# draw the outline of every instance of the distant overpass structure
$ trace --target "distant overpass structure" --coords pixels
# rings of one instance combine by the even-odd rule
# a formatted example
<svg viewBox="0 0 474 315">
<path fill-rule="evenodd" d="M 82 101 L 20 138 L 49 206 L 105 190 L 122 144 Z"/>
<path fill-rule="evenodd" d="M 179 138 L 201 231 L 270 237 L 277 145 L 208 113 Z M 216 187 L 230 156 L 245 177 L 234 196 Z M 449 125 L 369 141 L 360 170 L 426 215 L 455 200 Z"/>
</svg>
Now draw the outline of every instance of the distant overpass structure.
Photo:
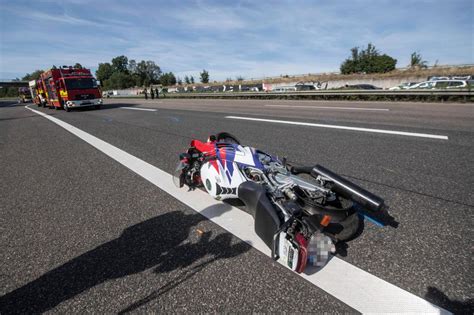
<svg viewBox="0 0 474 315">
<path fill-rule="evenodd" d="M 0 79 L 0 88 L 15 87 L 28 87 L 28 81 L 23 81 L 7 79 Z"/>
</svg>

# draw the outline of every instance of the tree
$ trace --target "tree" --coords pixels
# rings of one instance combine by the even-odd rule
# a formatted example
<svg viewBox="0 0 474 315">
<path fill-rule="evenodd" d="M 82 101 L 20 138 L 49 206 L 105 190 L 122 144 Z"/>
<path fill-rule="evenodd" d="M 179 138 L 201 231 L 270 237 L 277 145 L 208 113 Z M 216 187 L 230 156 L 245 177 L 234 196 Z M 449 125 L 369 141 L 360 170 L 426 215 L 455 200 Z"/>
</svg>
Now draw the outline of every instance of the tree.
<svg viewBox="0 0 474 315">
<path fill-rule="evenodd" d="M 195 83 L 195 80 L 193 76 L 191 76 L 190 79 L 190 83 L 193 84 Z"/>
<path fill-rule="evenodd" d="M 104 85 L 104 89 L 122 89 L 129 88 L 135 86 L 135 81 L 131 75 L 123 72 L 114 72 L 109 79 L 105 80 L 103 84 Z"/>
<path fill-rule="evenodd" d="M 186 75 L 184 78 L 186 84 L 190 84 L 191 82 L 190 83 L 190 78 Z"/>
<path fill-rule="evenodd" d="M 100 81 L 101 81 L 104 86 L 106 80 L 108 80 L 112 75 L 114 73 L 112 65 L 109 63 L 99 63 L 98 69 L 96 71 L 96 78 Z"/>
<path fill-rule="evenodd" d="M 163 73 L 160 77 L 160 83 L 164 86 L 175 85 L 176 83 L 176 79 L 175 75 L 171 72 L 167 73 Z"/>
<path fill-rule="evenodd" d="M 139 62 L 133 59 L 129 60 L 125 55 L 115 57 L 111 61 L 111 63 L 99 63 L 99 66 L 96 72 L 97 79 L 101 81 L 102 86 L 106 89 L 118 89 L 127 88 L 135 86 L 148 86 L 160 82 L 161 70 L 159 66 L 154 61 L 148 60 L 149 61 L 142 60 Z M 176 79 L 173 73 L 169 71 L 164 78 L 168 84 L 176 84 Z"/>
<path fill-rule="evenodd" d="M 245 79 L 241 76 L 237 76 L 236 79 L 236 80 L 240 82 L 244 80 Z"/>
<path fill-rule="evenodd" d="M 36 70 L 30 74 L 28 73 L 21 79 L 24 81 L 28 81 L 35 80 L 39 79 L 41 74 L 44 71 L 40 70 Z"/>
<path fill-rule="evenodd" d="M 182 79 L 179 77 L 177 79 L 177 83 L 178 85 L 182 85 L 183 83 Z"/>
<path fill-rule="evenodd" d="M 115 71 L 119 72 L 128 73 L 128 59 L 127 57 L 122 55 L 123 56 L 118 56 L 114 58 L 111 60 L 112 64 L 113 71 L 115 72 Z"/>
<path fill-rule="evenodd" d="M 422 60 L 422 57 L 420 53 L 414 52 L 411 54 L 410 63 L 410 67 L 413 68 L 427 68 L 427 61 Z"/>
<path fill-rule="evenodd" d="M 203 83 L 208 83 L 209 81 L 209 75 L 208 71 L 207 71 L 203 69 L 203 70 L 200 74 L 200 81 Z"/>
<path fill-rule="evenodd" d="M 81 64 L 80 63 L 76 63 L 73 67 L 73 68 L 78 69 L 82 69 L 83 68 Z"/>
<path fill-rule="evenodd" d="M 161 70 L 159 66 L 157 65 L 152 61 L 145 61 L 143 60 L 136 64 L 136 68 L 137 84 L 140 86 L 147 86 L 151 84 L 157 83 L 159 79 L 161 74 Z"/>
<path fill-rule="evenodd" d="M 342 74 L 359 73 L 383 73 L 391 71 L 395 69 L 396 64 L 397 60 L 385 54 L 381 55 L 379 51 L 375 47 L 375 46 L 369 43 L 366 49 L 359 50 L 359 48 L 355 47 L 351 49 L 351 57 L 347 59 L 341 64 L 340 69 Z"/>
<path fill-rule="evenodd" d="M 169 84 L 169 77 L 168 73 L 165 73 L 161 74 L 159 81 L 163 86 L 168 86 Z"/>
<path fill-rule="evenodd" d="M 128 71 L 132 74 L 136 74 L 137 69 L 137 65 L 136 61 L 132 59 L 133 60 L 129 60 L 128 65 Z"/>
</svg>

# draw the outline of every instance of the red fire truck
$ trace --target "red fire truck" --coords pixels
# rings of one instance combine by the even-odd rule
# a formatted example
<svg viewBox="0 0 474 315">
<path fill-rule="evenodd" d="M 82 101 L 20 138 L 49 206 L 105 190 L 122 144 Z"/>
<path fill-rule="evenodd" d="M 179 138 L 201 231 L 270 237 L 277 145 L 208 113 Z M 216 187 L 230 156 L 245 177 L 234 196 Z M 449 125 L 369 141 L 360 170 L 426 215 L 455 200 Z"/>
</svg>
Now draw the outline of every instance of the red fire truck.
<svg viewBox="0 0 474 315">
<path fill-rule="evenodd" d="M 53 68 L 42 73 L 39 80 L 29 82 L 32 95 L 34 95 L 34 102 L 40 107 L 45 106 L 58 109 L 62 108 L 67 111 L 69 111 L 74 108 L 90 106 L 94 106 L 98 110 L 102 104 L 101 93 L 95 79 L 92 75 L 89 69 L 64 66 L 60 68 Z"/>
</svg>

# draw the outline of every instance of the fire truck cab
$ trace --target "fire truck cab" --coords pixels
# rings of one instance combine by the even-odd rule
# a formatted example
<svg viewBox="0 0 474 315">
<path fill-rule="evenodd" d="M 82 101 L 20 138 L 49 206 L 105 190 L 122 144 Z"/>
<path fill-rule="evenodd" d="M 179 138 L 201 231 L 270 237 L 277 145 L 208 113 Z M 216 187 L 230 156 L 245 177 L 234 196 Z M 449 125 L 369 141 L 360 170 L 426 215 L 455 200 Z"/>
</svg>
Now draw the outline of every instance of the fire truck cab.
<svg viewBox="0 0 474 315">
<path fill-rule="evenodd" d="M 74 108 L 95 106 L 98 110 L 102 104 L 101 94 L 96 80 L 92 75 L 89 69 L 81 68 L 76 68 L 63 66 L 62 68 L 53 68 L 41 74 L 40 79 L 30 85 L 31 90 L 35 92 L 35 103 L 39 106 L 47 106 L 50 108 L 62 109 L 69 111 Z"/>
</svg>

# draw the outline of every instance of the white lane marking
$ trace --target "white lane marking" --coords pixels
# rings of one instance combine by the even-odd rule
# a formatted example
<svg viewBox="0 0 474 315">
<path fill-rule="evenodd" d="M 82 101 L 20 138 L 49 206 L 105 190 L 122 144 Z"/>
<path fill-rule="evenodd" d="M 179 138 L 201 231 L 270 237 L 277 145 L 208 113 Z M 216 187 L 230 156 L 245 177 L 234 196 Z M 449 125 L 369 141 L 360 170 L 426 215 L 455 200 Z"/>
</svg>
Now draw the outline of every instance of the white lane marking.
<svg viewBox="0 0 474 315">
<path fill-rule="evenodd" d="M 322 106 L 318 106 L 298 105 L 265 105 L 263 106 L 271 107 L 292 108 L 297 108 L 318 109 L 324 109 L 345 110 L 351 110 L 370 111 L 390 111 L 390 109 L 372 108 L 351 107 L 342 107 Z"/>
<path fill-rule="evenodd" d="M 320 288 L 351 307 L 363 313 L 414 313 L 451 314 L 445 310 L 421 298 L 356 267 L 334 256 L 321 270 L 311 274 L 298 274 L 303 278 Z M 259 237 L 254 232 L 254 222 L 252 216 L 239 209 L 215 200 L 209 195 L 200 190 L 189 192 L 185 189 L 180 189 L 174 186 L 171 175 L 156 167 L 100 139 L 65 122 L 36 110 L 26 107 L 30 110 L 46 118 L 75 135 L 145 179 L 181 202 L 198 212 L 263 253 L 270 257 L 270 251 Z"/>
<path fill-rule="evenodd" d="M 365 128 L 355 127 L 336 125 L 320 124 L 303 122 L 291 121 L 281 120 L 265 119 L 248 117 L 232 116 L 227 116 L 224 118 L 231 119 L 244 120 L 276 123 L 294 125 L 317 127 L 335 129 L 358 131 L 377 133 L 399 135 L 435 139 L 448 140 L 448 136 L 440 135 L 406 132 L 402 131 L 398 131 L 378 129 Z"/>
<path fill-rule="evenodd" d="M 150 111 L 154 112 L 158 110 L 156 109 L 143 108 L 131 107 L 119 107 L 122 109 L 137 110 L 146 111 Z"/>
</svg>

